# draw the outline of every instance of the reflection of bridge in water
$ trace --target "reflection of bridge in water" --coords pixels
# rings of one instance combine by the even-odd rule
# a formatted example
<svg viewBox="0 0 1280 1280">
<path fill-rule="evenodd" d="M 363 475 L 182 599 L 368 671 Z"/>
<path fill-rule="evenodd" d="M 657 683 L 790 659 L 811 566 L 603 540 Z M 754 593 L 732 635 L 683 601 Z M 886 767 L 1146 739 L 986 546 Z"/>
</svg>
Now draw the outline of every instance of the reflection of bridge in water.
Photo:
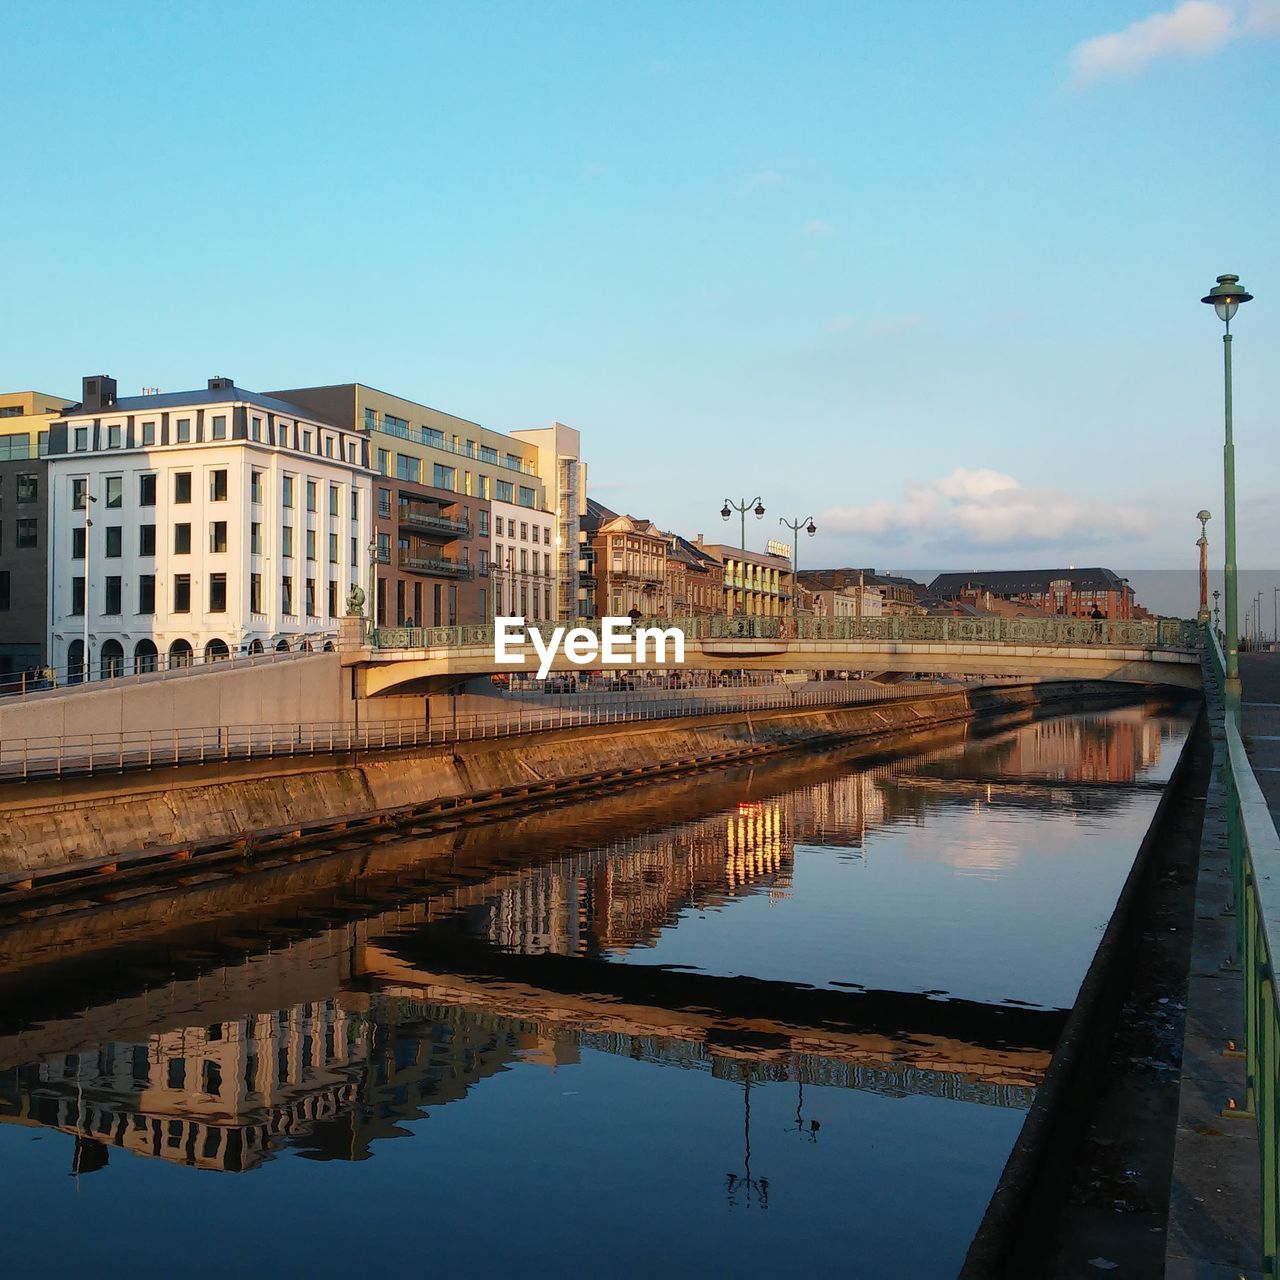
<svg viewBox="0 0 1280 1280">
<path fill-rule="evenodd" d="M 519 1060 L 568 1065 L 585 1050 L 639 1058 L 735 1081 L 788 1081 L 901 1096 L 924 1094 L 1004 1107 L 1025 1108 L 1048 1061 L 1063 1015 L 886 992 L 824 991 L 610 962 L 602 957 L 649 944 L 684 908 L 728 908 L 740 895 L 788 892 L 794 839 L 847 825 L 861 837 L 869 809 L 883 820 L 878 770 L 652 833 L 424 894 L 422 882 L 371 882 L 321 912 L 222 929 L 213 938 L 172 946 L 165 968 L 180 975 L 155 986 L 155 972 L 121 973 L 115 994 L 23 1028 L 21 1007 L 8 1010 L 12 1029 L 0 1035 L 0 1119 L 57 1128 L 78 1138 L 75 1167 L 84 1173 L 106 1162 L 111 1147 L 198 1167 L 244 1171 L 283 1147 L 319 1159 L 359 1159 L 433 1108 L 461 1099 L 482 1080 Z"/>
</svg>

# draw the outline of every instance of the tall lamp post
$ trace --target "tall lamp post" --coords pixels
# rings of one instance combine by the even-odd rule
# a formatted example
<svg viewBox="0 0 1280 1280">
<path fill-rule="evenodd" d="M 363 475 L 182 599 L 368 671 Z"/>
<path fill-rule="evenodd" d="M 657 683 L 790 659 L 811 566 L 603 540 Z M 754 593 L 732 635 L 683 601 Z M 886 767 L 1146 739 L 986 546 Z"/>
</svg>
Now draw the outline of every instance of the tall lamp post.
<svg viewBox="0 0 1280 1280">
<path fill-rule="evenodd" d="M 1203 509 L 1196 515 L 1201 525 L 1201 534 L 1196 544 L 1199 548 L 1200 592 L 1199 609 L 1196 620 L 1202 625 L 1206 625 L 1209 619 L 1208 598 L 1207 548 L 1208 544 L 1206 526 L 1211 517 L 1207 510 Z"/>
<path fill-rule="evenodd" d="M 720 513 L 723 519 L 728 521 L 735 510 L 741 514 L 741 549 L 745 551 L 745 515 L 750 509 L 757 519 L 761 519 L 765 513 L 761 498 L 757 496 L 751 503 L 744 500 L 740 503 L 733 503 L 726 497 Z"/>
<path fill-rule="evenodd" d="M 812 516 L 796 521 L 789 521 L 780 517 L 779 524 L 793 531 L 792 550 L 792 611 L 793 617 L 797 615 L 797 597 L 798 535 L 802 528 L 811 538 L 815 535 L 817 530 Z"/>
<path fill-rule="evenodd" d="M 369 642 L 372 646 L 374 636 L 374 631 L 377 625 L 377 556 L 378 546 L 375 534 L 369 542 L 368 549 L 370 560 L 369 622 Z"/>
<path fill-rule="evenodd" d="M 1236 274 L 1224 274 L 1217 277 L 1215 285 L 1201 301 L 1214 307 L 1216 315 L 1224 322 L 1224 405 L 1225 439 L 1224 445 L 1225 545 L 1224 584 L 1225 589 L 1226 701 L 1230 713 L 1238 719 L 1240 698 L 1238 651 L 1239 644 L 1237 586 L 1235 510 L 1235 461 L 1232 428 L 1232 374 L 1230 322 L 1241 304 L 1253 298 L 1241 285 Z"/>
<path fill-rule="evenodd" d="M 1263 592 L 1259 591 L 1255 597 L 1255 609 L 1254 613 L 1255 633 L 1255 647 L 1260 647 L 1263 636 L 1261 624 L 1261 612 Z"/>
<path fill-rule="evenodd" d="M 88 480 L 85 484 L 84 520 L 85 560 L 84 595 L 83 605 L 84 613 L 83 657 L 82 681 L 88 683 L 91 677 L 90 649 L 91 585 L 91 532 L 93 525 L 90 513 L 92 504 L 96 503 L 96 498 L 88 492 Z"/>
<path fill-rule="evenodd" d="M 1273 641 L 1280 643 L 1280 587 L 1273 587 Z"/>
<path fill-rule="evenodd" d="M 1215 632 L 1219 627 L 1219 603 L 1220 591 L 1216 589 L 1212 592 L 1214 599 L 1214 615 L 1213 620 Z"/>
</svg>

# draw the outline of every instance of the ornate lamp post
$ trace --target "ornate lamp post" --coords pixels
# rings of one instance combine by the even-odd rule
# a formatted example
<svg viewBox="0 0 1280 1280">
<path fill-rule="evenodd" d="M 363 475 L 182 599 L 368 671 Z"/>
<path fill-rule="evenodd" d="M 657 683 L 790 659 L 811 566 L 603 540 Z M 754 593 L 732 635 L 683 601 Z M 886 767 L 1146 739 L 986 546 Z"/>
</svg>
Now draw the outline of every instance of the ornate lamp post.
<svg viewBox="0 0 1280 1280">
<path fill-rule="evenodd" d="M 368 547 L 370 562 L 369 621 L 369 643 L 373 643 L 374 631 L 377 625 L 377 558 L 378 546 L 375 534 L 370 540 Z"/>
<path fill-rule="evenodd" d="M 1207 510 L 1203 509 L 1196 515 L 1202 526 L 1200 536 L 1196 544 L 1199 548 L 1200 588 L 1200 598 L 1197 619 L 1201 625 L 1207 624 L 1209 616 L 1208 604 L 1207 571 L 1207 550 L 1208 544 L 1206 526 L 1211 517 Z"/>
<path fill-rule="evenodd" d="M 724 520 L 729 520 L 733 511 L 738 511 L 741 516 L 741 547 L 745 552 L 745 514 L 750 509 L 758 520 L 766 513 L 761 499 L 758 495 L 751 503 L 744 500 L 740 503 L 733 503 L 726 497 L 720 513 Z"/>
<path fill-rule="evenodd" d="M 802 528 L 812 538 L 817 532 L 812 515 L 797 521 L 789 521 L 780 517 L 779 524 L 793 531 L 792 550 L 792 610 L 793 618 L 797 613 L 797 594 L 798 534 Z"/>
<path fill-rule="evenodd" d="M 1219 601 L 1220 591 L 1216 589 L 1212 593 L 1214 600 L 1214 619 L 1213 617 L 1215 631 L 1219 628 Z"/>
<path fill-rule="evenodd" d="M 1226 701 L 1231 714 L 1238 716 L 1240 697 L 1238 654 L 1239 640 L 1237 586 L 1235 510 L 1235 461 L 1232 428 L 1232 374 L 1230 322 L 1241 304 L 1253 298 L 1241 285 L 1237 275 L 1225 274 L 1217 277 L 1216 284 L 1201 301 L 1214 307 L 1216 315 L 1224 322 L 1224 404 L 1225 438 L 1224 446 L 1225 546 L 1224 585 L 1225 589 Z"/>
</svg>

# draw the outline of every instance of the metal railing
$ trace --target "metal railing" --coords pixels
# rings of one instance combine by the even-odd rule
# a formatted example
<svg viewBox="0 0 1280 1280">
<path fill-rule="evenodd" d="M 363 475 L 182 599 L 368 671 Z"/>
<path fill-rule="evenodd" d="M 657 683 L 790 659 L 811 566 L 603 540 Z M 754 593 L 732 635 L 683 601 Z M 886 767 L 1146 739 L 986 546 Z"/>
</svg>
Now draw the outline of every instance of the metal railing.
<svg viewBox="0 0 1280 1280">
<path fill-rule="evenodd" d="M 409 503 L 401 501 L 398 508 L 398 522 L 428 531 L 452 537 L 470 537 L 471 527 L 468 521 L 464 519 L 449 517 L 415 508 Z"/>
<path fill-rule="evenodd" d="M 361 724 L 322 722 L 295 724 L 231 725 L 0 740 L 0 781 L 23 781 L 101 773 L 117 773 L 183 765 L 421 747 L 603 725 L 787 709 L 860 705 L 962 691 L 963 684 L 923 682 L 891 686 L 859 685 L 800 690 L 781 687 L 728 700 L 685 697 L 666 699 L 618 699 L 581 705 L 522 707 L 511 712 L 453 715 L 438 723 L 402 720 Z"/>
<path fill-rule="evenodd" d="M 367 423 L 374 431 L 386 435 L 415 442 L 424 446 L 528 476 L 537 476 L 535 465 L 513 455 L 499 454 L 484 447 L 468 448 L 462 442 L 456 445 L 449 439 L 429 428 L 389 422 L 380 418 Z"/>
<path fill-rule="evenodd" d="M 103 656 L 99 650 L 94 653 L 87 682 L 83 665 L 37 667 L 30 670 L 0 675 L 0 706 L 6 698 L 93 690 L 174 678 L 204 671 L 215 667 L 221 670 L 233 670 L 264 665 L 294 658 L 313 656 L 327 644 L 336 645 L 336 637 L 320 635 L 303 638 L 310 648 L 269 649 L 262 652 L 220 657 L 193 651 L 186 654 L 162 653 L 142 655 Z"/>
<path fill-rule="evenodd" d="M 1265 1276 L 1280 1277 L 1280 993 L 1277 989 L 1277 963 L 1280 959 L 1280 836 L 1246 751 L 1234 708 L 1227 705 L 1224 716 L 1225 748 L 1223 770 L 1226 794 L 1226 823 L 1236 929 L 1235 956 L 1242 972 L 1244 992 L 1246 1099 L 1242 1114 L 1256 1119 L 1261 1165 L 1261 1225 Z M 1225 662 L 1217 635 L 1206 635 L 1210 667 L 1220 692 L 1225 690 Z"/>
<path fill-rule="evenodd" d="M 475 575 L 474 565 L 468 561 L 459 561 L 446 558 L 417 555 L 409 551 L 400 550 L 398 557 L 398 563 L 400 568 L 432 575 L 450 577 L 470 581 Z"/>
<path fill-rule="evenodd" d="M 1109 621 L 1065 618 L 1037 619 L 995 617 L 893 616 L 850 618 L 775 617 L 710 615 L 693 617 L 659 617 L 638 620 L 637 625 L 680 629 L 687 640 L 758 639 L 792 641 L 844 641 L 1014 645 L 1037 647 L 1101 646 L 1200 652 L 1202 632 L 1195 622 L 1171 619 Z M 373 633 L 373 646 L 386 649 L 446 648 L 494 644 L 493 626 L 472 625 L 446 628 L 376 628 Z M 599 635 L 601 623 L 598 619 L 561 624 L 585 628 Z M 530 624 L 549 640 L 554 623 Z"/>
</svg>

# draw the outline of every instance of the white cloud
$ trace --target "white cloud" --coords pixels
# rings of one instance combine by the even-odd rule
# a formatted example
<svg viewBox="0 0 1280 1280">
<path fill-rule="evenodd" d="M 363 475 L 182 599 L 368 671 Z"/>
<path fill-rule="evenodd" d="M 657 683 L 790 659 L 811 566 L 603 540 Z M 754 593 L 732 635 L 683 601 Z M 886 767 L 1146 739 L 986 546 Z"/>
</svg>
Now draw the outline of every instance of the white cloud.
<svg viewBox="0 0 1280 1280">
<path fill-rule="evenodd" d="M 773 169 L 765 169 L 752 174 L 745 179 L 739 188 L 739 194 L 745 194 L 778 186 L 785 182 L 785 176 Z"/>
<path fill-rule="evenodd" d="M 819 523 L 831 534 L 856 534 L 885 543 L 917 542 L 952 548 L 1009 549 L 1059 545 L 1081 546 L 1146 532 L 1150 524 L 1145 514 L 1130 506 L 1111 503 L 1091 497 L 1078 497 L 1055 490 L 1028 488 L 1011 476 L 988 468 L 957 468 L 947 475 L 930 481 L 907 481 L 901 500 L 876 502 L 864 506 L 833 508 L 823 513 Z"/>
<path fill-rule="evenodd" d="M 831 236 L 834 232 L 834 227 L 829 223 L 820 219 L 811 219 L 805 223 L 801 229 L 801 233 L 806 236 Z"/>
<path fill-rule="evenodd" d="M 1247 30 L 1266 36 L 1280 35 L 1280 0 L 1253 0 L 1245 14 L 1245 26 Z"/>
<path fill-rule="evenodd" d="M 918 314 L 906 314 L 898 316 L 886 316 L 877 318 L 870 323 L 869 332 L 872 337 L 883 339 L 895 338 L 920 327 L 925 323 L 925 318 Z"/>
<path fill-rule="evenodd" d="M 1069 58 L 1076 83 L 1089 84 L 1105 78 L 1137 74 L 1154 61 L 1171 56 L 1202 57 L 1215 53 L 1240 33 L 1233 6 L 1208 0 L 1184 0 L 1171 11 L 1157 14 L 1134 23 L 1122 30 L 1085 40 L 1073 49 Z"/>
</svg>

